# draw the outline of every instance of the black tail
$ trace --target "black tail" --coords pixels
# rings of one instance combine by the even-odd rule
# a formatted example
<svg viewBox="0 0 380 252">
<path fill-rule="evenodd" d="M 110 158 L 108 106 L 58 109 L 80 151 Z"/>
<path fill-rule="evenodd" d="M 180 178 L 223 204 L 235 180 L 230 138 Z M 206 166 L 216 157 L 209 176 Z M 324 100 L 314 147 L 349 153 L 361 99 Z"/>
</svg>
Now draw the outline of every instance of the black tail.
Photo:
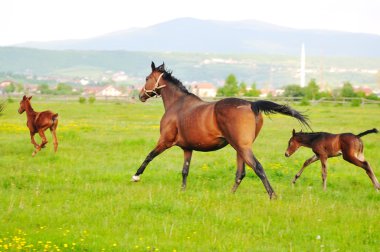
<svg viewBox="0 0 380 252">
<path fill-rule="evenodd" d="M 375 128 L 373 128 L 373 129 L 365 131 L 355 136 L 359 137 L 359 138 L 368 134 L 374 133 L 378 133 L 378 130 Z"/>
<path fill-rule="evenodd" d="M 308 117 L 293 109 L 289 106 L 285 105 L 281 105 L 270 101 L 260 100 L 261 101 L 256 101 L 251 103 L 251 108 L 255 114 L 260 114 L 258 113 L 262 112 L 266 114 L 273 114 L 278 113 L 293 117 L 297 119 L 301 123 L 311 129 L 310 124 L 309 126 L 309 121 Z"/>
</svg>

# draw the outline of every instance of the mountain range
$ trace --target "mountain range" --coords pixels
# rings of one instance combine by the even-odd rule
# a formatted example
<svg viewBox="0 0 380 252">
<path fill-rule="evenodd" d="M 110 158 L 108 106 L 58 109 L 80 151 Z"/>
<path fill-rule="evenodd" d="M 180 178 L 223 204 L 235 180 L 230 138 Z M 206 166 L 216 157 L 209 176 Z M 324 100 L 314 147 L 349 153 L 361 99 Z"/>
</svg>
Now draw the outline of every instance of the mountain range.
<svg viewBox="0 0 380 252">
<path fill-rule="evenodd" d="M 300 54 L 302 44 L 305 45 L 307 55 L 314 56 L 339 57 L 380 57 L 380 36 L 371 34 L 342 32 L 338 31 L 314 30 L 305 30 L 289 28 L 252 20 L 240 21 L 225 21 L 203 20 L 191 18 L 180 18 L 143 28 L 137 28 L 119 31 L 88 39 L 44 42 L 29 42 L 15 45 L 21 47 L 55 50 L 118 50 L 152 52 L 212 53 L 235 54 L 259 54 L 296 56 Z"/>
</svg>

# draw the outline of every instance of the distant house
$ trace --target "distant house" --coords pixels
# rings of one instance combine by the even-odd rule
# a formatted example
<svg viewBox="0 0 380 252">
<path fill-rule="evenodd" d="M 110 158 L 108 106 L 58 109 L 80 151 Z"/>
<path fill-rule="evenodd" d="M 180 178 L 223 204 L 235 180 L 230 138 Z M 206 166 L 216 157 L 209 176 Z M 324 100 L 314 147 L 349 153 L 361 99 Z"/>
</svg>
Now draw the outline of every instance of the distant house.
<svg viewBox="0 0 380 252">
<path fill-rule="evenodd" d="M 365 85 L 363 86 L 355 86 L 354 88 L 355 92 L 364 92 L 366 96 L 367 96 L 373 93 L 373 90 L 369 87 Z"/>
<path fill-rule="evenodd" d="M 95 86 L 86 87 L 84 91 L 85 96 L 86 95 L 101 96 L 114 96 L 112 97 L 121 96 L 122 94 L 122 92 L 118 89 L 111 85 L 107 85 L 109 86 L 99 86 L 93 87 Z"/>
<path fill-rule="evenodd" d="M 203 83 L 195 83 L 191 84 L 190 88 L 191 92 L 200 97 L 215 97 L 217 93 L 217 89 L 216 88 L 212 83 L 205 82 Z"/>
<path fill-rule="evenodd" d="M 0 94 L 5 94 L 5 92 L 6 94 L 5 89 L 12 84 L 14 84 L 14 82 L 10 80 L 3 80 L 5 81 L 1 81 L 0 84 Z"/>
</svg>

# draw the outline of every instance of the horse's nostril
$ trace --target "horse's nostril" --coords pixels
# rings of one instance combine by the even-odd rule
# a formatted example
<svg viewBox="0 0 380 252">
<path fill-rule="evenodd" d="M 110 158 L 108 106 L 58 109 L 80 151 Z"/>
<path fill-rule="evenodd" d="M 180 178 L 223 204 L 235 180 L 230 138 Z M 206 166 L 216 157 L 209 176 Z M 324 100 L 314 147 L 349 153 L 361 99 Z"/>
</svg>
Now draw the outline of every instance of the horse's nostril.
<svg viewBox="0 0 380 252">
<path fill-rule="evenodd" d="M 285 157 L 289 157 L 289 155 L 286 151 L 285 156 Z"/>
</svg>

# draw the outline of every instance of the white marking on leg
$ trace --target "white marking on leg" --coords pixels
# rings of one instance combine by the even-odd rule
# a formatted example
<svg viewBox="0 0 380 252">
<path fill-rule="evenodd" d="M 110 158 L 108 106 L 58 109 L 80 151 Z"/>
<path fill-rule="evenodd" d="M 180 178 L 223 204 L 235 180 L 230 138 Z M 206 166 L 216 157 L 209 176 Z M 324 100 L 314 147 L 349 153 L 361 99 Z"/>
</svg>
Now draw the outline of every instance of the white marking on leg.
<svg viewBox="0 0 380 252">
<path fill-rule="evenodd" d="M 136 182 L 140 181 L 140 176 L 138 176 L 134 175 L 133 177 L 132 175 L 132 181 Z"/>
</svg>

